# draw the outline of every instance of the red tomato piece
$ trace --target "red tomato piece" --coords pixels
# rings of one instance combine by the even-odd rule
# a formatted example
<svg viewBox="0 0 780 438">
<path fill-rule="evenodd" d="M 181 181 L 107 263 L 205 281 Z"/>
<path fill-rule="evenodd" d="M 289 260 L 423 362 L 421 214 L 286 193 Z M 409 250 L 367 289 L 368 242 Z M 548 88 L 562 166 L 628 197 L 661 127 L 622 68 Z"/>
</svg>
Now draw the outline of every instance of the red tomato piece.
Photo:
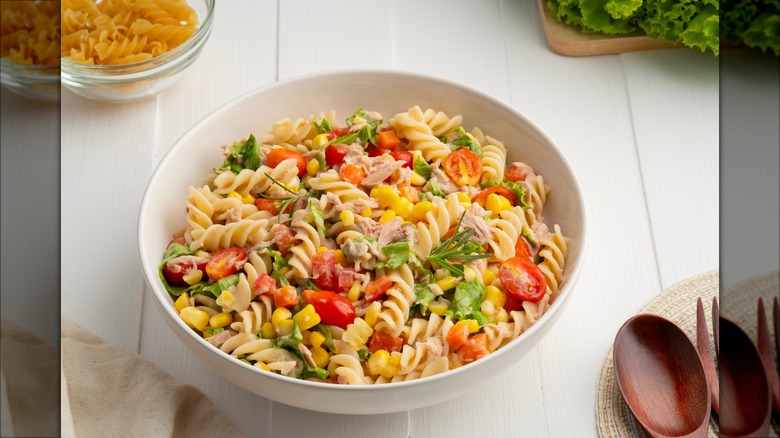
<svg viewBox="0 0 780 438">
<path fill-rule="evenodd" d="M 450 328 L 446 337 L 446 341 L 453 350 L 457 350 L 467 342 L 469 333 L 467 325 L 463 324 L 456 324 Z"/>
<path fill-rule="evenodd" d="M 350 128 L 346 127 L 341 127 L 343 128 L 337 128 L 327 133 L 328 139 L 332 140 L 341 136 L 348 134 Z"/>
<path fill-rule="evenodd" d="M 485 203 L 489 195 L 494 193 L 501 196 L 505 197 L 513 206 L 517 205 L 516 199 L 513 193 L 509 188 L 501 186 L 493 186 L 495 187 L 490 187 L 481 191 L 476 195 L 472 198 L 472 202 L 477 202 L 480 206 L 485 207 Z"/>
<path fill-rule="evenodd" d="M 277 289 L 273 291 L 274 303 L 276 307 L 289 307 L 297 305 L 299 301 L 297 291 L 294 286 L 284 286 L 284 287 Z"/>
<path fill-rule="evenodd" d="M 205 268 L 208 277 L 215 281 L 237 273 L 242 268 L 248 257 L 245 251 L 241 247 L 233 246 L 219 251 L 210 259 Z"/>
<path fill-rule="evenodd" d="M 395 132 L 391 129 L 392 130 L 383 131 L 377 135 L 377 143 L 380 148 L 388 150 L 393 151 L 397 149 L 400 143 L 400 141 Z"/>
<path fill-rule="evenodd" d="M 345 181 L 357 186 L 360 184 L 363 179 L 365 174 L 362 168 L 354 165 L 346 164 L 341 167 L 339 174 L 340 178 Z"/>
<path fill-rule="evenodd" d="M 334 325 L 344 329 L 353 322 L 356 316 L 355 308 L 349 300 L 343 296 L 330 291 L 322 291 L 304 290 L 302 295 L 305 302 L 314 306 L 316 312 L 320 317 L 322 323 L 329 325 Z"/>
<path fill-rule="evenodd" d="M 540 269 L 533 262 L 530 258 L 524 257 L 514 257 L 505 261 L 501 266 L 499 270 L 499 278 L 505 290 L 510 294 L 519 300 L 524 301 L 538 302 L 543 297 L 546 290 L 546 283 L 543 275 Z"/>
<path fill-rule="evenodd" d="M 347 152 L 345 148 L 338 146 L 334 145 L 330 145 L 325 148 L 325 161 L 328 166 L 332 166 L 339 165 L 343 163 Z"/>
<path fill-rule="evenodd" d="M 186 286 L 190 285 L 183 278 L 188 275 L 195 271 L 199 270 L 206 274 L 205 268 L 210 259 L 191 255 L 184 255 L 175 258 L 167 262 L 162 271 L 164 276 L 168 283 L 181 286 Z"/>
<path fill-rule="evenodd" d="M 266 158 L 266 165 L 272 168 L 276 167 L 283 161 L 290 159 L 295 159 L 298 170 L 298 177 L 303 176 L 306 172 L 306 167 L 307 163 L 305 157 L 301 154 L 295 151 L 281 148 L 271 149 Z"/>
<path fill-rule="evenodd" d="M 345 268 L 340 265 L 336 265 L 337 279 L 337 285 L 336 290 L 339 292 L 347 292 L 350 288 L 354 282 L 354 271 L 350 269 Z"/>
<path fill-rule="evenodd" d="M 261 197 L 255 199 L 254 204 L 256 208 L 260 211 L 266 211 L 273 214 L 276 213 L 277 208 L 277 202 L 273 200 Z"/>
<path fill-rule="evenodd" d="M 266 274 L 260 274 L 254 283 L 255 295 L 266 295 L 274 293 L 276 290 L 276 282 L 270 275 Z"/>
<path fill-rule="evenodd" d="M 365 149 L 365 151 L 369 157 L 377 157 L 382 155 L 385 153 L 390 152 L 388 151 L 380 148 L 372 144 L 369 144 Z"/>
<path fill-rule="evenodd" d="M 317 287 L 324 290 L 337 290 L 338 282 L 338 277 L 336 269 L 336 264 L 334 252 L 331 249 L 314 255 L 312 258 L 312 280 Z"/>
<path fill-rule="evenodd" d="M 481 333 L 471 337 L 456 351 L 463 363 L 470 363 L 479 359 L 489 354 L 487 334 Z"/>
<path fill-rule="evenodd" d="M 395 150 L 389 153 L 396 161 L 403 161 L 404 163 L 403 167 L 407 167 L 408 168 L 413 169 L 413 162 L 414 160 L 413 155 L 410 151 L 402 150 Z"/>
<path fill-rule="evenodd" d="M 528 175 L 527 166 L 520 163 L 515 163 L 504 171 L 504 180 L 512 182 L 525 181 Z"/>
<path fill-rule="evenodd" d="M 271 239 L 282 256 L 285 257 L 290 254 L 290 247 L 294 245 L 295 239 L 293 231 L 287 226 L 282 224 L 278 224 L 271 228 Z"/>
<path fill-rule="evenodd" d="M 513 311 L 517 311 L 522 310 L 522 302 L 510 294 L 506 294 L 506 300 L 504 305 L 504 309 L 508 312 Z"/>
<path fill-rule="evenodd" d="M 532 254 L 529 245 L 523 236 L 519 236 L 516 245 L 516 257 L 522 257 L 532 259 Z"/>
<path fill-rule="evenodd" d="M 459 149 L 450 153 L 445 157 L 442 165 L 445 172 L 456 185 L 461 186 L 476 186 L 481 176 L 482 170 L 482 165 L 480 157 L 473 152 L 467 149 Z"/>
<path fill-rule="evenodd" d="M 390 288 L 393 284 L 393 281 L 387 276 L 383 275 L 376 279 L 369 282 L 366 288 L 364 296 L 366 302 L 371 302 L 375 301 L 385 295 L 385 294 Z"/>
<path fill-rule="evenodd" d="M 404 340 L 402 338 L 393 336 L 380 331 L 374 331 L 368 343 L 368 350 L 373 353 L 379 350 L 384 350 L 388 352 L 392 352 L 395 351 L 400 352 L 404 344 Z"/>
</svg>

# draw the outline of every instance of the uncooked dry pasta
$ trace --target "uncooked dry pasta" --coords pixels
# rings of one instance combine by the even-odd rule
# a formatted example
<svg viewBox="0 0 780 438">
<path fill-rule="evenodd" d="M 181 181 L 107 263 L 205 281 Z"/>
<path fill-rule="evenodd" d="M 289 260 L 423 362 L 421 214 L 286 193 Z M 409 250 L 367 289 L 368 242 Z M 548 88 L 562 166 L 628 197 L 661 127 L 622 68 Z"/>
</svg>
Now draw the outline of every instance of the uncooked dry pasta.
<svg viewBox="0 0 780 438">
<path fill-rule="evenodd" d="M 39 1 L 26 0 L 22 1 L 0 1 L 0 56 L 14 62 L 33 65 L 58 65 L 60 58 L 60 12 L 59 3 L 55 1 Z"/>
<path fill-rule="evenodd" d="M 474 127 L 467 132 L 461 116 L 449 117 L 443 112 L 415 107 L 385 120 L 380 113 L 358 109 L 338 127 L 333 113 L 276 122 L 259 140 L 253 135 L 224 146 L 224 162 L 204 177 L 205 184 L 188 188 L 186 228 L 175 234 L 160 264 L 160 277 L 184 322 L 220 351 L 263 370 L 292 377 L 338 384 L 381 384 L 422 378 L 475 362 L 518 337 L 543 315 L 560 291 L 568 242 L 557 224 L 548 229 L 541 212 L 550 187 L 524 161 L 507 164 L 505 144 Z"/>
<path fill-rule="evenodd" d="M 196 11 L 183 0 L 135 0 L 131 1 L 117 0 L 62 0 L 62 37 L 61 52 L 63 57 L 76 62 L 94 65 L 108 65 L 125 64 L 143 61 L 163 54 L 179 46 L 196 32 L 198 21 Z"/>
</svg>

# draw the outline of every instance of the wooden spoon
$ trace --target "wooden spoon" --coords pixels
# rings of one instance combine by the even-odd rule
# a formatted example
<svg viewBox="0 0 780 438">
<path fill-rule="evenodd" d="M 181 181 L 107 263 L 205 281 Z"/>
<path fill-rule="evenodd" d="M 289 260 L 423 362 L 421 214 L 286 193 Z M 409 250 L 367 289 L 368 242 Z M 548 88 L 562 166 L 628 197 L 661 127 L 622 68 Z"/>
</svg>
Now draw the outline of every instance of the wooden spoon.
<svg viewBox="0 0 780 438">
<path fill-rule="evenodd" d="M 703 366 L 696 349 L 684 332 L 671 322 L 659 316 L 648 314 L 640 314 L 629 319 L 619 330 L 615 340 L 613 361 L 617 383 L 624 398 L 636 418 L 652 437 L 703 437 L 707 435 L 710 417 L 710 394 Z"/>
<path fill-rule="evenodd" d="M 767 377 L 762 360 L 755 346 L 748 336 L 733 321 L 720 317 L 720 352 L 719 356 L 721 413 L 720 418 L 720 437 L 767 437 L 771 416 L 771 401 Z"/>
</svg>

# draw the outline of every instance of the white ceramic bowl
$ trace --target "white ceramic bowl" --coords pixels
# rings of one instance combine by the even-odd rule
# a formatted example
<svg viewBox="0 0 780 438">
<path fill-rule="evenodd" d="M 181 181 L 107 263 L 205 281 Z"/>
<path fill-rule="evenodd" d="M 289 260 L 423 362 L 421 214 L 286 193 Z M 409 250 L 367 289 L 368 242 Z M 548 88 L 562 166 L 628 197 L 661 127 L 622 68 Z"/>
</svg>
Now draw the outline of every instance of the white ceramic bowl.
<svg viewBox="0 0 780 438">
<path fill-rule="evenodd" d="M 231 382 L 271 400 L 304 409 L 341 414 L 371 414 L 395 412 L 427 406 L 456 397 L 492 379 L 524 357 L 551 329 L 574 290 L 575 281 L 581 269 L 586 230 L 584 202 L 577 179 L 562 152 L 542 130 L 511 106 L 480 91 L 449 81 L 422 75 L 395 71 L 350 70 L 315 74 L 284 81 L 256 90 L 227 104 L 202 120 L 181 137 L 162 160 L 149 182 L 141 206 L 138 231 L 141 262 L 153 301 L 178 338 L 202 359 Z M 220 145 L 239 140 L 251 133 L 265 132 L 278 119 L 303 117 L 335 109 L 340 120 L 360 107 L 379 111 L 386 119 L 415 105 L 444 112 L 451 116 L 461 114 L 467 129 L 477 126 L 490 135 L 505 142 L 508 150 L 507 162 L 522 160 L 530 164 L 552 189 L 545 207 L 545 222 L 560 224 L 563 232 L 570 240 L 563 285 L 551 308 L 525 333 L 488 356 L 457 369 L 418 380 L 380 385 L 351 386 L 305 381 L 265 372 L 228 356 L 204 340 L 181 320 L 158 276 L 157 268 L 173 232 L 185 226 L 184 203 L 189 185 L 201 183 L 212 168 L 223 161 Z"/>
</svg>

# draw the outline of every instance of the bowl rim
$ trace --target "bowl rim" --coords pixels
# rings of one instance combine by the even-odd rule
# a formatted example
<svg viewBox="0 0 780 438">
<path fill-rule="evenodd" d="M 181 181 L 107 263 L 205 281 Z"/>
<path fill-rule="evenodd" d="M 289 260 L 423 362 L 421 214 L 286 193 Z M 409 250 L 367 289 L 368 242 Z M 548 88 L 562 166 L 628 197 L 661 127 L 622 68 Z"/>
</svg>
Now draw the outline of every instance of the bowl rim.
<svg viewBox="0 0 780 438">
<path fill-rule="evenodd" d="M 206 15 L 198 24 L 196 32 L 176 47 L 160 55 L 144 60 L 131 63 L 114 65 L 88 64 L 73 61 L 61 55 L 60 62 L 62 75 L 84 75 L 83 79 L 89 79 L 97 82 L 112 83 L 125 80 L 144 79 L 149 73 L 169 68 L 193 50 L 200 48 L 211 32 L 216 5 L 216 0 L 203 0 L 206 5 Z"/>
<path fill-rule="evenodd" d="M 562 312 L 571 295 L 583 268 L 587 246 L 587 206 L 581 188 L 581 184 L 569 160 L 552 138 L 532 120 L 507 102 L 493 95 L 463 83 L 429 74 L 399 69 L 365 68 L 339 68 L 306 73 L 270 83 L 248 91 L 228 101 L 210 112 L 190 126 L 173 144 L 156 166 L 145 188 L 139 210 L 137 230 L 139 256 L 144 277 L 157 306 L 167 313 L 168 326 L 173 321 L 180 331 L 214 357 L 230 366 L 244 367 L 262 378 L 271 378 L 280 382 L 323 390 L 343 392 L 388 391 L 435 382 L 439 380 L 452 378 L 482 364 L 508 354 L 520 345 L 534 339 L 534 333 L 545 329 L 548 321 L 553 320 Z M 352 75 L 363 77 L 367 75 L 401 77 L 436 82 L 446 86 L 457 88 L 500 107 L 523 121 L 553 150 L 574 183 L 573 191 L 581 209 L 582 218 L 578 243 L 577 263 L 568 272 L 566 280 L 555 299 L 541 317 L 519 336 L 482 359 L 436 375 L 405 381 L 384 384 L 348 385 L 336 385 L 328 383 L 304 380 L 266 372 L 253 366 L 234 359 L 208 342 L 185 324 L 173 311 L 174 307 L 161 298 L 169 298 L 167 291 L 159 291 L 157 285 L 149 281 L 158 278 L 158 267 L 142 257 L 147 251 L 142 237 L 145 233 L 143 217 L 148 210 L 151 195 L 150 190 L 163 173 L 161 169 L 171 160 L 175 152 L 186 144 L 182 141 L 194 130 L 212 120 L 217 120 L 232 107 L 245 100 L 251 100 L 273 88 L 290 86 L 297 83 Z"/>
</svg>

